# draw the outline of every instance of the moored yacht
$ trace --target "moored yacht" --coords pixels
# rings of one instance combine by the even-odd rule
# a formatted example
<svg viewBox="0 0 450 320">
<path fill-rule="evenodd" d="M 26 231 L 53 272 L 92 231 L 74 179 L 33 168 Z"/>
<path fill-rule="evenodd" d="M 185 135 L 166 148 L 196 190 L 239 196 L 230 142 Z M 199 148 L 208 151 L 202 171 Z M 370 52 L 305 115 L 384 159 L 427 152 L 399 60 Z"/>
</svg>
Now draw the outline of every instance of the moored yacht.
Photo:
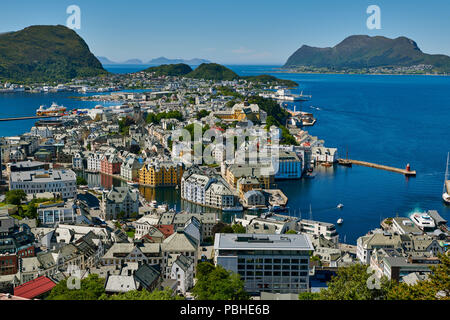
<svg viewBox="0 0 450 320">
<path fill-rule="evenodd" d="M 436 226 L 434 221 L 431 217 L 431 216 L 426 213 L 415 213 L 411 215 L 410 219 L 416 224 L 418 228 L 425 232 L 434 230 Z"/>
</svg>

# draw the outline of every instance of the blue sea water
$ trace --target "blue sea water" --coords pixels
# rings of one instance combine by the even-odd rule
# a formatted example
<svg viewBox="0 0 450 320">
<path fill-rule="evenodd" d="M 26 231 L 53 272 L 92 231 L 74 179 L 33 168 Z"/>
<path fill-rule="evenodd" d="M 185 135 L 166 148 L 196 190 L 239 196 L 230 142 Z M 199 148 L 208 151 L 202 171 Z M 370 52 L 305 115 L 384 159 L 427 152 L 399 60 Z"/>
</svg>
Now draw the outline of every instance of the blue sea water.
<svg viewBox="0 0 450 320">
<path fill-rule="evenodd" d="M 341 216 L 345 223 L 338 228 L 342 240 L 354 245 L 357 238 L 371 229 L 378 227 L 381 219 L 392 216 L 406 216 L 416 210 L 437 210 L 445 219 L 450 220 L 450 207 L 445 206 L 441 198 L 447 152 L 450 151 L 450 77 L 430 76 L 340 75 L 297 74 L 279 73 L 278 66 L 245 66 L 229 65 L 239 75 L 269 74 L 298 82 L 300 91 L 313 96 L 311 101 L 297 105 L 297 109 L 313 113 L 319 121 L 307 131 L 325 141 L 326 146 L 339 148 L 340 155 L 345 157 L 347 148 L 350 158 L 404 168 L 408 162 L 417 171 L 417 177 L 408 179 L 399 174 L 370 168 L 354 166 L 350 168 L 336 166 L 332 168 L 319 167 L 315 179 L 281 182 L 277 185 L 285 192 L 289 199 L 290 214 L 335 223 Z M 94 107 L 98 102 L 86 102 L 69 99 L 74 93 L 42 94 L 0 94 L 0 117 L 27 115 L 33 115 L 40 104 L 50 105 L 53 101 L 71 108 L 81 108 Z M 14 135 L 28 131 L 35 121 L 0 123 L 0 136 Z M 149 192 L 149 198 L 167 202 L 182 209 L 183 204 L 172 190 Z M 142 66 L 124 66 L 117 71 L 117 65 L 111 72 L 123 73 L 139 71 Z M 344 203 L 344 209 L 336 209 L 338 203 Z"/>
</svg>

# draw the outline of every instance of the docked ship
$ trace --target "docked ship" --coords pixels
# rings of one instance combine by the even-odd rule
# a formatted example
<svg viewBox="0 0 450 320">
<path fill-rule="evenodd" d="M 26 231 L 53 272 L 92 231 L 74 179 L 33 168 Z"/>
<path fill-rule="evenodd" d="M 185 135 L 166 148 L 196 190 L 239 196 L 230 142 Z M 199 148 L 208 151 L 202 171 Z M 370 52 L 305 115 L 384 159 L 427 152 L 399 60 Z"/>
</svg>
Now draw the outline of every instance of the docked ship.
<svg viewBox="0 0 450 320">
<path fill-rule="evenodd" d="M 425 232 L 432 231 L 434 230 L 436 226 L 434 221 L 431 217 L 431 216 L 426 213 L 414 213 L 410 218 L 417 226 L 420 229 Z"/>
<path fill-rule="evenodd" d="M 46 109 L 45 106 L 41 105 L 39 109 L 36 110 L 36 115 L 39 116 L 56 116 L 64 114 L 64 113 L 66 110 L 67 109 L 63 106 L 60 106 L 55 103 L 53 103 L 50 107 Z"/>
<path fill-rule="evenodd" d="M 270 98 L 281 101 L 297 102 L 298 101 L 309 101 L 312 97 L 313 96 L 307 95 L 303 95 L 303 91 L 302 93 L 298 95 L 296 94 L 292 94 L 289 90 L 285 89 L 280 89 L 275 92 L 276 93 L 272 93 L 266 94 L 268 93 L 261 94 L 259 95 L 265 98 Z"/>
<path fill-rule="evenodd" d="M 450 186 L 449 167 L 450 157 L 450 153 L 448 153 L 446 169 L 444 181 L 444 184 L 442 197 L 445 203 L 450 205 Z"/>
</svg>

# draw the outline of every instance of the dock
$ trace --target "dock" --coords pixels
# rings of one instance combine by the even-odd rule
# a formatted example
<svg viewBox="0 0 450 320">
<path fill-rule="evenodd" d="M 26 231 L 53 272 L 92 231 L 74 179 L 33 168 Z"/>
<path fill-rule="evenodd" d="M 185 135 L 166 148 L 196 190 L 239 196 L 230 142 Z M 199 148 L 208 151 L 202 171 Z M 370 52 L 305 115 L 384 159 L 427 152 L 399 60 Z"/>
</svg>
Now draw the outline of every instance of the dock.
<svg viewBox="0 0 450 320">
<path fill-rule="evenodd" d="M 53 115 L 51 116 L 28 116 L 24 117 L 6 118 L 0 118 L 0 122 L 13 121 L 27 120 L 36 119 L 42 119 L 55 118 L 62 117 L 62 115 Z"/>
<path fill-rule="evenodd" d="M 340 163 L 349 163 L 362 166 L 379 169 L 382 170 L 389 171 L 402 174 L 406 176 L 416 176 L 416 171 L 412 171 L 408 169 L 408 167 L 405 169 L 397 168 L 384 165 L 377 164 L 363 161 L 347 159 L 338 159 L 339 164 Z"/>
</svg>

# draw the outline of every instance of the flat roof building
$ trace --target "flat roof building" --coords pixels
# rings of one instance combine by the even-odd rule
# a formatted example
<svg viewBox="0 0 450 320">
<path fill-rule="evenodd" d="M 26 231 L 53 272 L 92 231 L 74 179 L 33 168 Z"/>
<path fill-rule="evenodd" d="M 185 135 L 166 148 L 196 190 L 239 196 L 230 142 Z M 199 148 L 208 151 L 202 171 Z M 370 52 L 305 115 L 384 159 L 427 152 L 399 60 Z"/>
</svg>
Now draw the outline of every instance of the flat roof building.
<svg viewBox="0 0 450 320">
<path fill-rule="evenodd" d="M 76 175 L 74 171 L 70 170 L 37 170 L 35 171 L 11 172 L 10 177 L 10 190 L 16 190 L 20 189 L 29 194 L 37 194 L 46 192 L 62 194 L 61 195 L 63 199 L 76 198 L 77 191 L 76 184 Z"/>
<path fill-rule="evenodd" d="M 250 293 L 259 295 L 261 292 L 282 293 L 298 293 L 308 291 L 309 287 L 309 257 L 314 248 L 310 240 L 307 236 L 300 234 L 215 234 L 214 248 L 215 254 L 214 260 L 216 265 L 220 265 L 226 269 L 233 272 L 238 273 L 245 282 L 245 290 Z"/>
</svg>

